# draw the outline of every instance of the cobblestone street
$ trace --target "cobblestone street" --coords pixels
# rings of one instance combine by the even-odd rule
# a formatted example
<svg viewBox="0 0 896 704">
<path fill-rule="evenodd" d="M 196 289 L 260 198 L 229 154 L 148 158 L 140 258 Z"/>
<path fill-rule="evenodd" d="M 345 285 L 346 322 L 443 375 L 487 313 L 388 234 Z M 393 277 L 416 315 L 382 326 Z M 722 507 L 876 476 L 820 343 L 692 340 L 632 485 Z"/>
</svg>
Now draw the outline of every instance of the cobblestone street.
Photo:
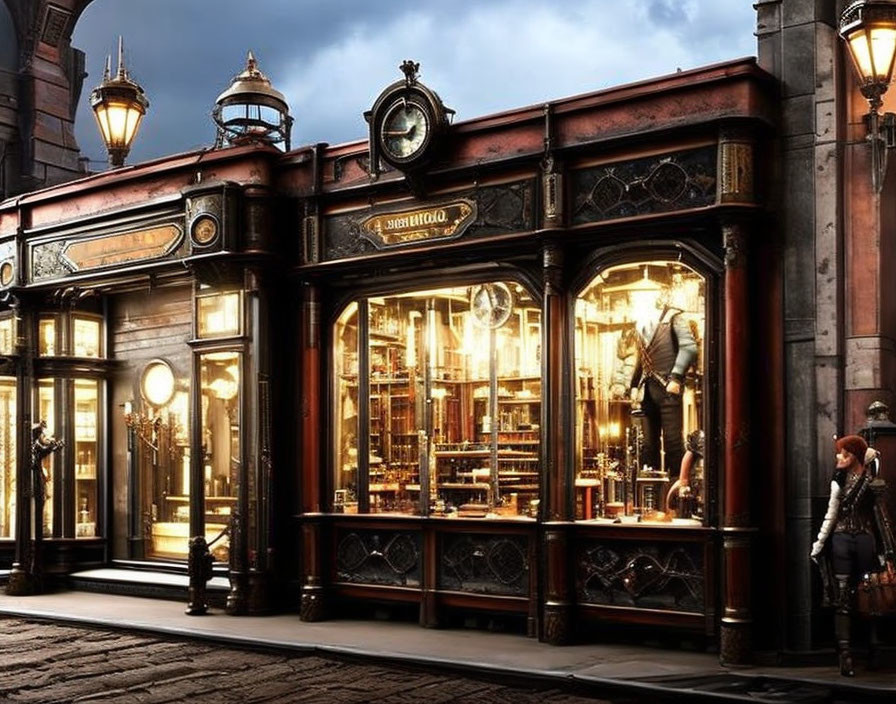
<svg viewBox="0 0 896 704">
<path fill-rule="evenodd" d="M 331 703 L 380 702 L 472 703 L 567 704 L 603 701 L 548 688 L 516 687 L 478 679 L 371 664 L 362 664 L 312 655 L 254 651 L 183 639 L 42 623 L 14 618 L 0 618 L 0 701 L 48 703 L 57 702 L 248 702 L 326 702 Z"/>
</svg>

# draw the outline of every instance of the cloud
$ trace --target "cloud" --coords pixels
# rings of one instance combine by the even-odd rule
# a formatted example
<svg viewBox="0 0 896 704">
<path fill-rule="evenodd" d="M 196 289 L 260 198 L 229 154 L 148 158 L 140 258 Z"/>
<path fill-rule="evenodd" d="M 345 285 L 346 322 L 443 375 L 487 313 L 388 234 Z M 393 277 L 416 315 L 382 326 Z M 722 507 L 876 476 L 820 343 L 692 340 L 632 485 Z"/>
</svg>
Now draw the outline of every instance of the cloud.
<svg viewBox="0 0 896 704">
<path fill-rule="evenodd" d="M 755 53 L 754 10 L 745 0 L 624 0 L 581 0 L 563 3 L 549 0 L 509 0 L 436 2 L 337 0 L 331 2 L 256 0 L 247 14 L 243 0 L 93 0 L 76 29 L 73 44 L 87 51 L 89 72 L 84 95 L 99 81 L 103 59 L 124 27 L 130 66 L 153 102 L 130 160 L 137 161 L 210 144 L 215 134 L 209 115 L 216 97 L 243 66 L 247 48 L 256 51 L 261 67 L 288 99 L 295 121 L 293 145 L 322 141 L 335 143 L 367 136 L 362 114 L 386 85 L 399 78 L 398 64 L 408 57 L 421 62 L 421 78 L 458 112 L 458 120 L 600 89 Z M 97 159 L 103 152 L 84 99 L 75 130 L 84 153 Z"/>
</svg>

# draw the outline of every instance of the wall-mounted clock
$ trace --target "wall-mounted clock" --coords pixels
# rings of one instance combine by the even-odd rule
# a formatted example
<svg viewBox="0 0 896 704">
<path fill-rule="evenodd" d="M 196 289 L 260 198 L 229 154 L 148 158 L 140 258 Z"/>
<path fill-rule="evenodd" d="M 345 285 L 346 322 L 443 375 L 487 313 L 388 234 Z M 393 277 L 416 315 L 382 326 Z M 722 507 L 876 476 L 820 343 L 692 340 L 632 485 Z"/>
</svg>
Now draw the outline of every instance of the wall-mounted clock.
<svg viewBox="0 0 896 704">
<path fill-rule="evenodd" d="M 513 296 L 508 286 L 502 282 L 480 284 L 473 287 L 471 295 L 471 311 L 478 326 L 489 328 L 498 328 L 508 321 L 513 309 Z"/>
<path fill-rule="evenodd" d="M 430 163 L 437 152 L 441 138 L 447 129 L 449 118 L 455 112 L 443 105 L 437 94 L 417 80 L 419 64 L 411 61 L 404 61 L 400 68 L 406 77 L 387 87 L 376 100 L 372 109 L 364 114 L 370 126 L 370 169 L 373 176 L 380 171 L 380 160 L 405 173 L 419 172 L 426 164 Z"/>
<path fill-rule="evenodd" d="M 413 99 L 397 98 L 385 109 L 379 133 L 383 156 L 393 163 L 405 164 L 411 162 L 426 150 L 432 136 L 431 128 L 432 120 L 426 107 Z"/>
</svg>

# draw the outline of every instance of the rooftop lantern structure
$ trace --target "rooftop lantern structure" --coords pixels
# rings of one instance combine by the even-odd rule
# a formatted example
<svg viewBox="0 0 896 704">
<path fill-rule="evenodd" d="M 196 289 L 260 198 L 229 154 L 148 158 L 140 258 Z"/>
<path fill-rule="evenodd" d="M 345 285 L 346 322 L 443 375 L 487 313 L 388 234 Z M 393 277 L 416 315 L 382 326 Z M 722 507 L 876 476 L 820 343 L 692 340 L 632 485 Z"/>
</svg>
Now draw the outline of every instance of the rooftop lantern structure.
<svg viewBox="0 0 896 704">
<path fill-rule="evenodd" d="M 217 127 L 216 147 L 256 143 L 275 145 L 282 143 L 287 152 L 290 148 L 290 133 L 293 120 L 289 113 L 289 107 L 282 93 L 273 88 L 268 77 L 259 70 L 253 53 L 248 51 L 246 68 L 234 78 L 229 88 L 217 98 L 212 117 Z"/>
<path fill-rule="evenodd" d="M 91 92 L 90 103 L 94 113 L 109 156 L 109 163 L 114 169 L 122 166 L 138 131 L 149 104 L 142 87 L 131 79 L 124 64 L 122 38 L 119 36 L 118 55 L 118 71 L 113 79 L 111 75 L 111 57 L 107 57 L 102 83 Z"/>
</svg>

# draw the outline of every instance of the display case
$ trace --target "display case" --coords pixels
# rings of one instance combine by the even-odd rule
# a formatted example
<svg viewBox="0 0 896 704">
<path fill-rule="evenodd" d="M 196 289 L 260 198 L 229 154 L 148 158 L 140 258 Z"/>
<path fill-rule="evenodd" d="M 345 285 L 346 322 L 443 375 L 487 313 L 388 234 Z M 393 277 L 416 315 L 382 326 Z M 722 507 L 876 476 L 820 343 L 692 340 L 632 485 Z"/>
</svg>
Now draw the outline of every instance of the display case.
<svg viewBox="0 0 896 704">
<path fill-rule="evenodd" d="M 704 437 L 707 420 L 703 400 L 703 367 L 706 318 L 705 282 L 701 275 L 678 261 L 650 260 L 610 267 L 595 276 L 577 297 L 575 311 L 576 405 L 576 450 L 575 507 L 577 519 L 601 522 L 702 526 L 705 516 Z"/>
<path fill-rule="evenodd" d="M 367 298 L 346 307 L 334 325 L 334 390 L 337 413 L 334 442 L 333 510 L 345 513 L 358 512 L 433 515 L 447 517 L 528 517 L 536 514 L 539 500 L 541 402 L 540 353 L 541 338 L 540 309 L 522 286 L 507 281 Z M 362 442 L 355 443 L 355 428 L 359 429 Z M 358 397 L 367 402 L 357 407 Z"/>
<path fill-rule="evenodd" d="M 95 537 L 97 533 L 97 468 L 98 448 L 97 444 L 98 428 L 98 385 L 97 381 L 80 379 L 74 381 L 74 452 L 75 464 L 74 468 L 75 484 L 75 537 Z"/>
</svg>

